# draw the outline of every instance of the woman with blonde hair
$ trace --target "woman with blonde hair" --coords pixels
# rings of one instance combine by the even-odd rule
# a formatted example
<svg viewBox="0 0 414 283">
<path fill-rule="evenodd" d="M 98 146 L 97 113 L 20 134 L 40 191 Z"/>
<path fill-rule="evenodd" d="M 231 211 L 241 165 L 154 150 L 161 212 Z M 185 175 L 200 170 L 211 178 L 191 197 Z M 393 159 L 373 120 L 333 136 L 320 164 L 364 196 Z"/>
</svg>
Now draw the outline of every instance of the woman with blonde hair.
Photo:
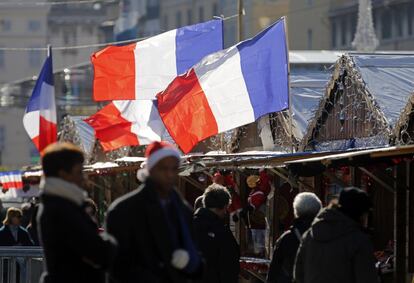
<svg viewBox="0 0 414 283">
<path fill-rule="evenodd" d="M 0 246 L 32 246 L 33 244 L 29 234 L 26 229 L 21 226 L 22 213 L 21 209 L 10 207 L 7 211 L 6 217 L 3 222 L 4 226 L 0 230 Z"/>
</svg>

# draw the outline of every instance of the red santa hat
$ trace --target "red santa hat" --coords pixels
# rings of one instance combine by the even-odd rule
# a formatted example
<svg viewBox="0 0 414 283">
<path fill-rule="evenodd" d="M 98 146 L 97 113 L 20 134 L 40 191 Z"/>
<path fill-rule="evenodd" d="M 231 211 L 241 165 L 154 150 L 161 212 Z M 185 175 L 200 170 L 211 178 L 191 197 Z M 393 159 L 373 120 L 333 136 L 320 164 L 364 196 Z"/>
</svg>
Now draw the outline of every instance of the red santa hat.
<svg viewBox="0 0 414 283">
<path fill-rule="evenodd" d="M 148 176 L 150 171 L 158 162 L 167 157 L 175 157 L 180 163 L 181 157 L 180 152 L 172 145 L 169 142 L 154 142 L 147 146 L 145 153 L 145 157 L 148 159 L 141 166 L 142 169 L 138 170 L 137 177 L 140 181 L 144 181 Z"/>
</svg>

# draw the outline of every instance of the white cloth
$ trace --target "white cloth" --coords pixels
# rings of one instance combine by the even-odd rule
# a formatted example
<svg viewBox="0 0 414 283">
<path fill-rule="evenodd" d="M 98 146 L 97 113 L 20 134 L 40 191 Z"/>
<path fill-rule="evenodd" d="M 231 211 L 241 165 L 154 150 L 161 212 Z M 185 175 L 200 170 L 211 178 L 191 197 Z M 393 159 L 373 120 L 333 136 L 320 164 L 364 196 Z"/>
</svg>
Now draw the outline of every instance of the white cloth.
<svg viewBox="0 0 414 283">
<path fill-rule="evenodd" d="M 42 178 L 40 185 L 40 189 L 43 194 L 50 195 L 60 197 L 68 200 L 80 206 L 83 204 L 87 196 L 86 192 L 76 185 L 77 184 L 70 183 L 62 179 L 53 177 L 48 177 L 46 178 Z"/>
</svg>

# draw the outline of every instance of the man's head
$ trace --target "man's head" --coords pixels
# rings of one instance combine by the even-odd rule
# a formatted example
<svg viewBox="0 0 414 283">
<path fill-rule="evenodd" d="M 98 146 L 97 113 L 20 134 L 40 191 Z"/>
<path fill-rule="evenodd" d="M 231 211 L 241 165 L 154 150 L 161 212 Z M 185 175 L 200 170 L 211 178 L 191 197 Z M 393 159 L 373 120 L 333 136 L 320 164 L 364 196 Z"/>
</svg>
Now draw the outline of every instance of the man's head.
<svg viewBox="0 0 414 283">
<path fill-rule="evenodd" d="M 70 143 L 56 143 L 51 145 L 50 145 L 45 149 L 43 153 L 42 164 L 44 175 L 47 177 L 53 177 L 62 179 L 68 182 L 73 183 L 81 187 L 84 185 L 83 165 L 84 161 L 84 156 L 82 150 L 76 146 Z"/>
<path fill-rule="evenodd" d="M 204 195 L 203 201 L 204 207 L 216 213 L 219 217 L 224 218 L 227 213 L 227 209 L 230 204 L 231 200 L 231 195 L 225 187 L 214 183 L 205 190 Z"/>
<path fill-rule="evenodd" d="M 363 224 L 365 224 L 368 213 L 372 209 L 372 204 L 367 193 L 359 188 L 353 187 L 348 187 L 343 189 L 340 193 L 338 203 L 339 210 L 357 222 Z"/>
<path fill-rule="evenodd" d="M 304 193 L 299 193 L 295 198 L 293 202 L 293 204 L 294 214 L 296 218 L 313 218 L 318 214 L 322 207 L 322 204 L 319 198 L 313 193 L 307 192 L 302 192 Z"/>
<path fill-rule="evenodd" d="M 21 209 L 12 207 L 10 207 L 7 211 L 6 217 L 4 221 L 3 222 L 4 225 L 9 225 L 20 226 L 21 224 L 21 219 L 23 214 Z"/>
<path fill-rule="evenodd" d="M 180 154 L 177 149 L 170 144 L 166 142 L 154 142 L 148 146 L 146 150 L 145 155 L 147 159 L 146 165 L 149 172 L 150 177 L 159 184 L 164 191 L 168 191 L 172 189 L 177 182 L 179 165 L 180 165 Z"/>
</svg>

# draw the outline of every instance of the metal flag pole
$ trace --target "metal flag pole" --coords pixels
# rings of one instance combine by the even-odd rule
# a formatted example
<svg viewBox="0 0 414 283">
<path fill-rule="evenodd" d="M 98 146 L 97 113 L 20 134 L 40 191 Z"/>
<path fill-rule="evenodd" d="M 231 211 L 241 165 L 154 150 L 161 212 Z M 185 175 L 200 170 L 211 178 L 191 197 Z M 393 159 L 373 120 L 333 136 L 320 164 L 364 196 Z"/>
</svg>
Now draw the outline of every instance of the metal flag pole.
<svg viewBox="0 0 414 283">
<path fill-rule="evenodd" d="M 52 48 L 51 44 L 48 44 L 47 47 L 47 57 L 50 57 L 52 53 Z"/>
<path fill-rule="evenodd" d="M 289 126 L 290 130 L 289 130 L 291 146 L 291 152 L 294 153 L 295 151 L 294 139 L 293 130 L 293 122 L 292 103 L 290 89 L 290 73 L 289 52 L 288 32 L 287 21 L 287 16 L 284 16 L 283 18 L 285 30 L 286 44 L 286 48 L 287 52 L 286 53 L 287 58 L 288 78 L 288 100 L 289 106 L 288 104 L 289 110 L 288 108 L 289 122 Z"/>
</svg>

